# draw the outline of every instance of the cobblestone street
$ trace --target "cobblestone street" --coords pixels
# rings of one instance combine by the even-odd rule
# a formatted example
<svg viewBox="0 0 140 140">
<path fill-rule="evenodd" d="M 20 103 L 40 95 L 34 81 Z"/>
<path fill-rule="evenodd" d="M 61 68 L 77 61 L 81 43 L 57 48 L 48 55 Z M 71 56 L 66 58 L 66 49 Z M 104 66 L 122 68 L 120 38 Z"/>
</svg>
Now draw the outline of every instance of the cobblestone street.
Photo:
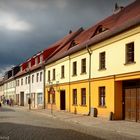
<svg viewBox="0 0 140 140">
<path fill-rule="evenodd" d="M 30 111 L 26 109 L 21 109 L 14 107 L 4 107 L 0 109 L 0 139 L 7 140 L 57 140 L 85 140 L 100 140 L 104 139 L 123 140 L 127 139 L 125 140 L 133 139 L 117 134 L 119 133 L 111 133 L 106 131 L 102 131 L 102 129 L 98 129 L 86 126 L 80 125 L 82 124 L 72 122 L 68 122 L 58 119 L 54 117 L 48 117 L 48 116 L 35 111 Z"/>
<path fill-rule="evenodd" d="M 48 118 L 39 114 L 27 111 L 28 112 L 25 112 L 13 109 L 14 108 L 8 109 L 10 108 L 2 108 L 0 112 L 0 139 L 19 140 L 63 140 L 71 140 L 75 139 L 84 140 L 98 140 L 100 139 L 92 136 L 78 131 L 77 127 L 75 125 L 60 121 L 58 121 L 52 118 Z"/>
</svg>

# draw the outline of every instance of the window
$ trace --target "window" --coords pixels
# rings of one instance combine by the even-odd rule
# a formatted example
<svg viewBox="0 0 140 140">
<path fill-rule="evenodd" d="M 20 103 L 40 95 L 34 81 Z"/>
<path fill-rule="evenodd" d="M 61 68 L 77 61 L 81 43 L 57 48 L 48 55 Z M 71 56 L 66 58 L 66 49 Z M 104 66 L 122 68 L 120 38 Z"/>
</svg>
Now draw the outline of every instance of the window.
<svg viewBox="0 0 140 140">
<path fill-rule="evenodd" d="M 40 81 L 39 80 L 39 73 L 37 73 L 36 76 L 36 82 Z"/>
<path fill-rule="evenodd" d="M 99 87 L 99 106 L 105 106 L 105 87 Z"/>
<path fill-rule="evenodd" d="M 55 94 L 52 94 L 52 103 L 55 104 Z"/>
<path fill-rule="evenodd" d="M 81 73 L 86 73 L 86 58 L 85 58 L 81 60 Z"/>
<path fill-rule="evenodd" d="M 73 105 L 77 105 L 77 89 L 73 89 Z"/>
<path fill-rule="evenodd" d="M 50 81 L 50 70 L 48 70 L 48 81 Z"/>
<path fill-rule="evenodd" d="M 39 64 L 38 63 L 38 57 L 36 57 L 35 60 L 35 65 Z"/>
<path fill-rule="evenodd" d="M 25 84 L 27 84 L 27 76 L 25 79 Z"/>
<path fill-rule="evenodd" d="M 53 76 L 52 80 L 55 80 L 55 69 L 53 69 L 53 75 L 51 76 Z"/>
<path fill-rule="evenodd" d="M 61 78 L 64 78 L 65 77 L 64 66 L 65 65 L 61 66 Z"/>
<path fill-rule="evenodd" d="M 126 45 L 126 64 L 130 63 L 134 63 L 134 42 L 127 44 Z"/>
<path fill-rule="evenodd" d="M 32 75 L 32 83 L 34 83 L 34 75 Z"/>
<path fill-rule="evenodd" d="M 86 105 L 86 88 L 82 88 L 81 91 L 81 105 Z"/>
<path fill-rule="evenodd" d="M 50 92 L 48 92 L 48 103 L 50 103 Z"/>
<path fill-rule="evenodd" d="M 43 104 L 43 94 L 42 93 L 38 93 L 37 96 L 37 103 L 39 104 Z"/>
<path fill-rule="evenodd" d="M 40 63 L 42 63 L 43 59 L 43 55 L 40 55 Z"/>
<path fill-rule="evenodd" d="M 100 59 L 99 62 L 99 69 L 105 69 L 105 52 L 101 52 L 103 53 L 100 53 L 99 58 Z"/>
<path fill-rule="evenodd" d="M 30 76 L 28 76 L 28 84 L 30 84 Z"/>
<path fill-rule="evenodd" d="M 21 85 L 23 85 L 23 79 L 21 79 Z"/>
<path fill-rule="evenodd" d="M 42 72 L 40 72 L 40 83 L 42 80 Z"/>
<path fill-rule="evenodd" d="M 77 61 L 73 62 L 73 76 L 76 75 L 77 75 L 77 62 L 75 62 Z"/>
</svg>

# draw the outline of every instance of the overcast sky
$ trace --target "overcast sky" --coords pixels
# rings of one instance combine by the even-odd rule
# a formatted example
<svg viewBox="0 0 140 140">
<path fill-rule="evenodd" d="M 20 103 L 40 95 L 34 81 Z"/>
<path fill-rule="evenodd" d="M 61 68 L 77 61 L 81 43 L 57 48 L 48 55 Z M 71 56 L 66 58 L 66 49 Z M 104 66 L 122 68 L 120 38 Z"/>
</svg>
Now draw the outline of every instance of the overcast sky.
<svg viewBox="0 0 140 140">
<path fill-rule="evenodd" d="M 85 28 L 89 27 L 93 25 L 97 22 L 110 15 L 113 13 L 114 6 L 116 2 L 121 6 L 125 6 L 134 1 L 135 0 L 0 0 L 0 76 L 4 71 L 8 69 L 14 65 L 18 65 L 34 54 L 46 48 L 51 44 L 58 40 L 69 32 L 70 29 L 74 30 L 80 27 L 84 27 Z"/>
</svg>

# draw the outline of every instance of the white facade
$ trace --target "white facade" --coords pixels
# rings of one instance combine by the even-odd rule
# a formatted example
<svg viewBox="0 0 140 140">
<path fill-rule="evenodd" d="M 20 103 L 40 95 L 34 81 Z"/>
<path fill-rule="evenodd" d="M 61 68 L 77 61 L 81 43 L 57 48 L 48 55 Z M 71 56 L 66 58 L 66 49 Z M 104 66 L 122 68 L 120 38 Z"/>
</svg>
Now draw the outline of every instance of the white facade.
<svg viewBox="0 0 140 140">
<path fill-rule="evenodd" d="M 16 87 L 15 83 L 15 79 L 11 79 L 13 80 L 6 81 L 4 84 L 3 88 L 4 96 L 7 98 L 5 99 L 10 99 L 10 98 L 14 100 L 15 102 L 16 98 L 16 90 L 15 92 Z"/>
<path fill-rule="evenodd" d="M 28 104 L 28 98 L 31 97 L 32 103 L 32 107 L 37 108 L 41 107 L 42 108 L 44 104 L 44 70 L 42 69 L 43 70 L 38 70 L 34 72 L 32 72 L 17 78 L 16 81 L 16 91 L 17 101 L 19 105 L 23 105 L 27 106 Z M 20 94 L 23 94 L 24 97 L 20 97 L 23 96 Z M 22 101 L 23 99 L 24 101 L 24 102 Z"/>
</svg>

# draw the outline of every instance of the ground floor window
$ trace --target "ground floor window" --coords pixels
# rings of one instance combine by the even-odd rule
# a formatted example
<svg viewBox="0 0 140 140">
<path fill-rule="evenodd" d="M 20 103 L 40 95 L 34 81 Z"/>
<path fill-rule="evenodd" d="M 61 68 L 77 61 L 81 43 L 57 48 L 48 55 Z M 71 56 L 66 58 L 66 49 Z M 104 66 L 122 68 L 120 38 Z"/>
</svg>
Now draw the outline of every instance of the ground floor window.
<svg viewBox="0 0 140 140">
<path fill-rule="evenodd" d="M 81 105 L 86 105 L 86 88 L 82 88 L 81 91 Z"/>
<path fill-rule="evenodd" d="M 105 87 L 99 87 L 99 106 L 105 106 Z"/>
<path fill-rule="evenodd" d="M 42 93 L 38 93 L 37 96 L 37 100 L 38 104 L 43 104 L 43 94 Z"/>
<path fill-rule="evenodd" d="M 73 89 L 73 105 L 77 105 L 77 89 Z"/>
<path fill-rule="evenodd" d="M 30 98 L 30 94 L 26 94 L 26 104 L 28 104 L 28 99 Z"/>
</svg>

